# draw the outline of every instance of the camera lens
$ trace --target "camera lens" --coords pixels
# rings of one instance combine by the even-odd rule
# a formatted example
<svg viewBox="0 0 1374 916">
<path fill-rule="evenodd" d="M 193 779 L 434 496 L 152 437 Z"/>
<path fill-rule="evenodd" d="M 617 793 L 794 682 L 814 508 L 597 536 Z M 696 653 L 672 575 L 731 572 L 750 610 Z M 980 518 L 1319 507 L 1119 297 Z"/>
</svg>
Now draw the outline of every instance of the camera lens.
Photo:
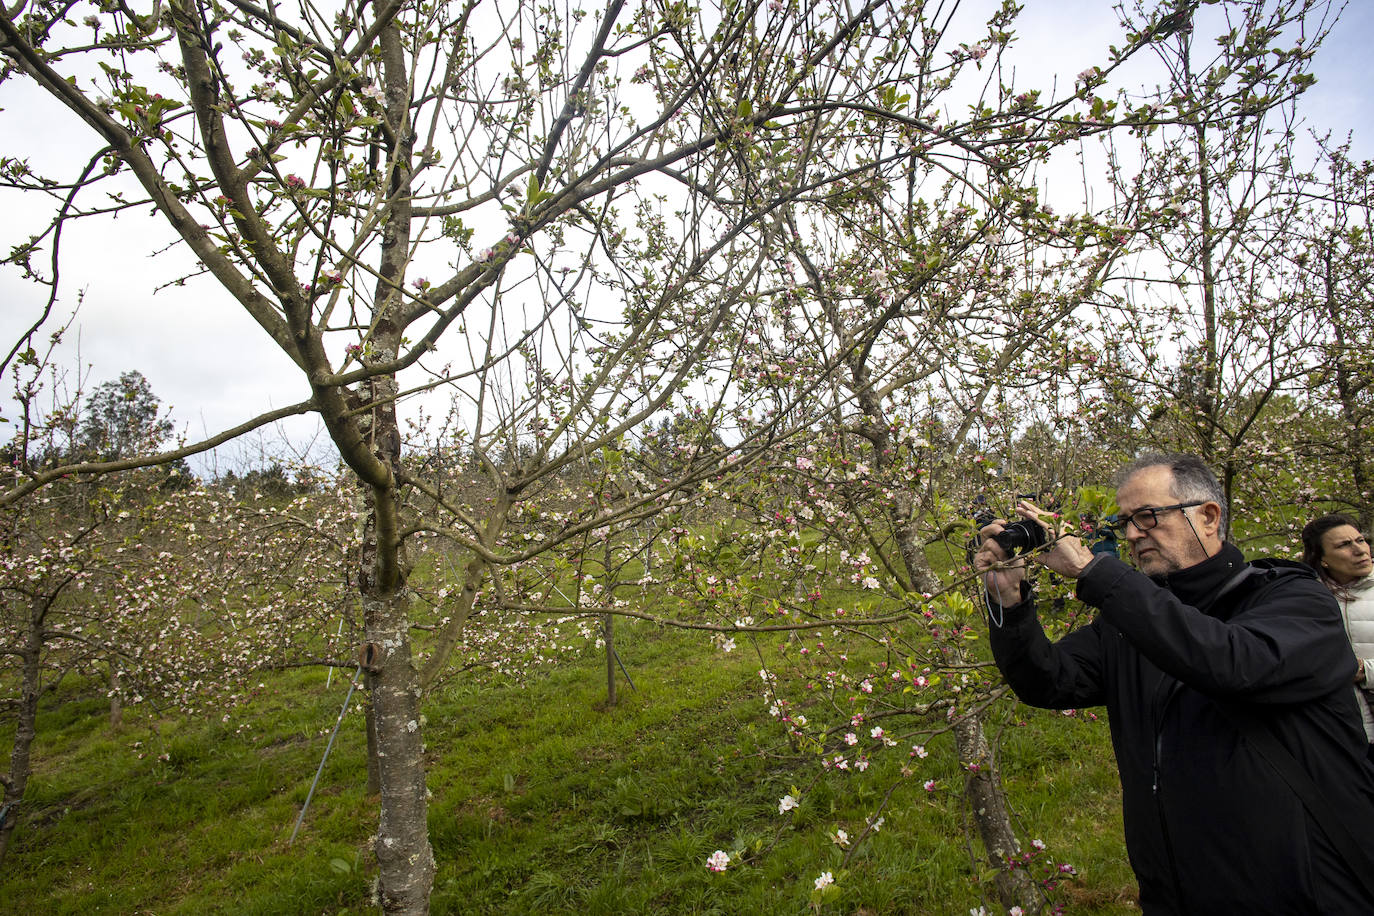
<svg viewBox="0 0 1374 916">
<path fill-rule="evenodd" d="M 1042 526 L 1027 519 L 1021 519 L 1008 525 L 998 534 L 994 535 L 994 539 L 1010 557 L 1042 546 L 1046 541 L 1045 531 Z"/>
</svg>

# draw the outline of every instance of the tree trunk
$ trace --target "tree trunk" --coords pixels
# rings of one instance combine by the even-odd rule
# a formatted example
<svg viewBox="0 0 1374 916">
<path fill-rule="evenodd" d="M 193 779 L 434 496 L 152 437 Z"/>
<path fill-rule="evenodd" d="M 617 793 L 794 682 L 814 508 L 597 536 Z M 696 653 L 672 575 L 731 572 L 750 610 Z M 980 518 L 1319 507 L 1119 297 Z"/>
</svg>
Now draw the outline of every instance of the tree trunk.
<svg viewBox="0 0 1374 916">
<path fill-rule="evenodd" d="M 109 723 L 111 728 L 116 730 L 122 723 L 122 701 L 120 691 L 120 679 L 117 667 L 112 663 L 108 666 L 109 674 L 110 696 Z"/>
<path fill-rule="evenodd" d="M 417 916 L 428 913 L 435 866 L 427 831 L 427 791 L 422 747 L 421 700 L 423 693 L 410 639 L 408 567 L 398 530 L 399 496 L 394 487 L 373 485 L 365 486 L 367 513 L 362 537 L 359 576 L 364 625 L 364 641 L 370 647 L 371 702 L 380 805 L 380 820 L 375 847 L 379 868 L 379 895 L 384 913 Z M 400 454 L 393 400 L 396 380 L 383 376 L 372 381 L 373 410 L 365 427 L 376 448 L 378 457 L 394 466 Z"/>
<path fill-rule="evenodd" d="M 379 795 L 381 788 L 380 764 L 377 737 L 376 718 L 370 696 L 376 685 L 376 679 L 369 673 L 364 675 L 364 685 L 370 697 L 364 711 L 367 743 L 366 776 L 366 793 L 369 797 Z"/>
<path fill-rule="evenodd" d="M 0 803 L 0 865 L 4 862 L 10 840 L 18 821 L 19 808 L 25 793 L 31 766 L 31 747 L 36 735 L 36 718 L 41 687 L 40 681 L 44 618 L 46 609 L 39 600 L 30 610 L 28 630 L 22 655 L 22 687 L 9 773 L 3 778 L 4 788 L 3 799 Z"/>
<path fill-rule="evenodd" d="M 435 866 L 427 831 L 427 793 L 422 746 L 419 676 L 412 657 L 406 595 L 398 591 L 386 599 L 364 596 L 366 637 L 381 653 L 371 699 L 375 725 L 380 796 L 380 820 L 375 848 L 380 871 L 379 889 L 383 913 L 419 916 L 428 913 Z"/>
<path fill-rule="evenodd" d="M 956 721 L 954 735 L 959 763 L 966 774 L 965 800 L 972 815 L 989 864 L 996 869 L 995 887 L 999 902 L 1006 910 L 1018 905 L 1026 915 L 1041 912 L 1042 900 L 1027 872 L 1009 865 L 1009 859 L 1020 851 L 998 775 L 994 767 L 990 747 L 985 735 L 981 713 L 970 710 Z M 939 590 L 939 583 L 929 566 L 916 523 L 916 503 L 909 492 L 900 491 L 891 504 L 890 516 L 899 552 L 914 590 L 931 594 Z M 874 438 L 877 451 L 891 447 L 885 432 Z"/>
<path fill-rule="evenodd" d="M 1212 185 L 1205 124 L 1195 126 L 1195 140 L 1198 159 L 1198 195 L 1200 214 L 1199 236 L 1200 281 L 1203 303 L 1204 337 L 1196 403 L 1192 405 L 1195 412 L 1190 419 L 1196 431 L 1199 456 L 1209 464 L 1215 463 L 1216 435 L 1220 421 L 1220 367 L 1219 362 L 1217 284 L 1215 252 L 1217 230 L 1214 225 Z"/>
<path fill-rule="evenodd" d="M 606 614 L 603 619 L 603 635 L 606 651 L 606 667 L 608 698 L 608 706 L 613 706 L 617 704 L 614 638 L 613 625 L 614 615 Z"/>
<path fill-rule="evenodd" d="M 971 713 L 956 722 L 954 734 L 959 761 L 965 773 L 965 799 L 972 813 L 989 863 L 998 866 L 995 883 L 998 900 L 1004 908 L 1019 906 L 1027 914 L 1041 912 L 1042 901 L 1027 872 L 1010 866 L 1008 862 L 1022 850 L 1014 832 L 989 743 L 986 739 L 981 716 Z"/>
<path fill-rule="evenodd" d="M 989 864 L 997 870 L 996 889 L 1000 903 L 1006 910 L 1018 905 L 1027 914 L 1039 913 L 1042 901 L 1025 871 L 1011 867 L 1007 859 L 1019 850 L 999 779 L 991 766 L 991 753 L 984 733 L 981 714 L 970 709 L 958 720 L 955 729 L 956 751 L 960 764 L 969 776 L 965 785 L 966 802 L 974 818 Z M 887 504 L 888 519 L 912 590 L 921 593 L 936 593 L 941 585 L 928 563 L 919 529 L 917 499 L 908 488 L 895 488 L 894 496 Z M 856 388 L 860 391 L 859 402 L 869 422 L 863 434 L 872 444 L 875 464 L 881 468 L 890 464 L 888 457 L 896 452 L 891 433 L 891 426 L 885 419 L 881 407 L 871 395 L 862 367 L 855 367 Z"/>
<path fill-rule="evenodd" d="M 399 386 L 394 373 L 371 377 L 360 393 L 367 411 L 358 414 L 358 429 L 378 464 L 359 456 L 358 464 L 374 475 L 364 478 L 367 507 L 359 566 L 365 640 L 374 650 L 374 679 L 371 695 L 380 801 L 380 821 L 375 847 L 379 868 L 379 896 L 384 913 L 420 916 L 428 912 L 435 867 L 427 826 L 427 795 L 421 721 L 422 684 L 410 641 L 408 569 L 400 517 L 401 496 L 397 484 L 402 464 L 402 439 L 395 412 Z M 386 119 L 396 140 L 387 153 L 386 171 L 390 197 L 380 240 L 380 256 L 367 361 L 388 362 L 397 359 L 403 335 L 395 320 L 410 252 L 412 205 L 411 191 L 413 131 L 408 117 L 410 92 L 404 39 L 394 20 L 379 33 Z"/>
</svg>

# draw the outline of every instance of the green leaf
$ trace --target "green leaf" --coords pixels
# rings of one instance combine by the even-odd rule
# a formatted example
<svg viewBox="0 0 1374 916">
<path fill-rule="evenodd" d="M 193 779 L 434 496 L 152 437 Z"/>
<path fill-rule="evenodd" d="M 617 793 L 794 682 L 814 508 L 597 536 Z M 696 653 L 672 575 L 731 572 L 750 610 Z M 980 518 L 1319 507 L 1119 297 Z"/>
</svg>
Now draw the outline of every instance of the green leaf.
<svg viewBox="0 0 1374 916">
<path fill-rule="evenodd" d="M 552 196 L 551 192 L 545 192 L 541 189 L 541 185 L 536 176 L 532 174 L 527 182 L 525 198 L 526 198 L 526 212 L 532 207 L 542 201 Z"/>
</svg>

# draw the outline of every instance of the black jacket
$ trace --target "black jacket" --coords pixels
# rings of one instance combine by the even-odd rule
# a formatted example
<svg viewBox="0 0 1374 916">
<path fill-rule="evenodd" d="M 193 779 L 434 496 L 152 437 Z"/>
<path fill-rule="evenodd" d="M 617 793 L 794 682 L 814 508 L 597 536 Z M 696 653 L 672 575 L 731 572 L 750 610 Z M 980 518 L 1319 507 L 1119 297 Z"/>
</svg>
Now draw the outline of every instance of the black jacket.
<svg viewBox="0 0 1374 916">
<path fill-rule="evenodd" d="M 1261 560 L 1259 574 L 1235 579 L 1246 564 L 1239 550 L 1228 544 L 1215 557 L 1168 578 L 1151 579 L 1111 556 L 1097 559 L 1078 582 L 1078 597 L 1101 611 L 1093 623 L 1052 644 L 1044 635 L 1030 599 L 1002 610 L 1001 624 L 991 628 L 991 643 L 998 666 L 1024 703 L 1054 709 L 1106 705 L 1122 785 L 1126 843 L 1146 914 L 1374 914 L 1374 902 L 1287 785 L 1244 736 L 1232 710 L 1259 719 L 1338 806 L 1360 824 L 1374 826 L 1374 769 L 1365 761 L 1366 744 L 1350 688 L 1356 665 L 1333 596 L 1305 566 Z"/>
</svg>

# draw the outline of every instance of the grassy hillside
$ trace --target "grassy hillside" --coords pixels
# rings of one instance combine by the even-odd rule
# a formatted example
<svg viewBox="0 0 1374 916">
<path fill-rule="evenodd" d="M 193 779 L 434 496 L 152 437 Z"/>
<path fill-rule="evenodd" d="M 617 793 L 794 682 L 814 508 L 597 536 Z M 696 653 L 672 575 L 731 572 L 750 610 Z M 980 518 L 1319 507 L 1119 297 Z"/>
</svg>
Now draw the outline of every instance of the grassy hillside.
<svg viewBox="0 0 1374 916">
<path fill-rule="evenodd" d="M 622 624 L 618 646 L 638 690 L 622 683 L 618 705 L 605 704 L 604 658 L 594 650 L 549 669 L 523 687 L 462 674 L 427 705 L 431 835 L 438 864 L 433 912 L 459 914 L 773 914 L 778 913 L 963 914 L 986 903 L 975 868 L 952 747 L 937 742 L 923 761 L 893 750 L 864 773 L 827 773 L 789 749 L 758 695 L 758 664 L 741 651 L 726 655 L 694 636 Z M 10 858 L 0 869 L 0 897 L 33 913 L 284 914 L 368 912 L 376 806 L 365 794 L 363 721 L 357 693 L 294 846 L 287 842 L 346 691 L 346 676 L 326 690 L 324 672 L 300 671 L 264 677 L 253 701 L 216 721 L 187 721 L 137 709 L 112 731 L 99 690 L 69 692 L 41 714 L 34 777 Z M 1000 738 L 1003 775 L 1025 843 L 1039 838 L 1047 847 L 1035 867 L 1072 863 L 1078 875 L 1052 894 L 1068 913 L 1129 914 L 1134 885 L 1123 857 L 1116 782 L 1105 721 L 1005 706 L 988 731 Z M 853 850 L 834 842 L 837 828 L 854 838 L 889 791 L 882 828 Z M 709 872 L 706 858 L 719 848 L 733 859 L 724 873 Z M 801 807 L 779 816 L 779 798 L 800 789 Z M 814 880 L 828 870 L 837 882 L 822 898 L 814 893 Z"/>
</svg>

